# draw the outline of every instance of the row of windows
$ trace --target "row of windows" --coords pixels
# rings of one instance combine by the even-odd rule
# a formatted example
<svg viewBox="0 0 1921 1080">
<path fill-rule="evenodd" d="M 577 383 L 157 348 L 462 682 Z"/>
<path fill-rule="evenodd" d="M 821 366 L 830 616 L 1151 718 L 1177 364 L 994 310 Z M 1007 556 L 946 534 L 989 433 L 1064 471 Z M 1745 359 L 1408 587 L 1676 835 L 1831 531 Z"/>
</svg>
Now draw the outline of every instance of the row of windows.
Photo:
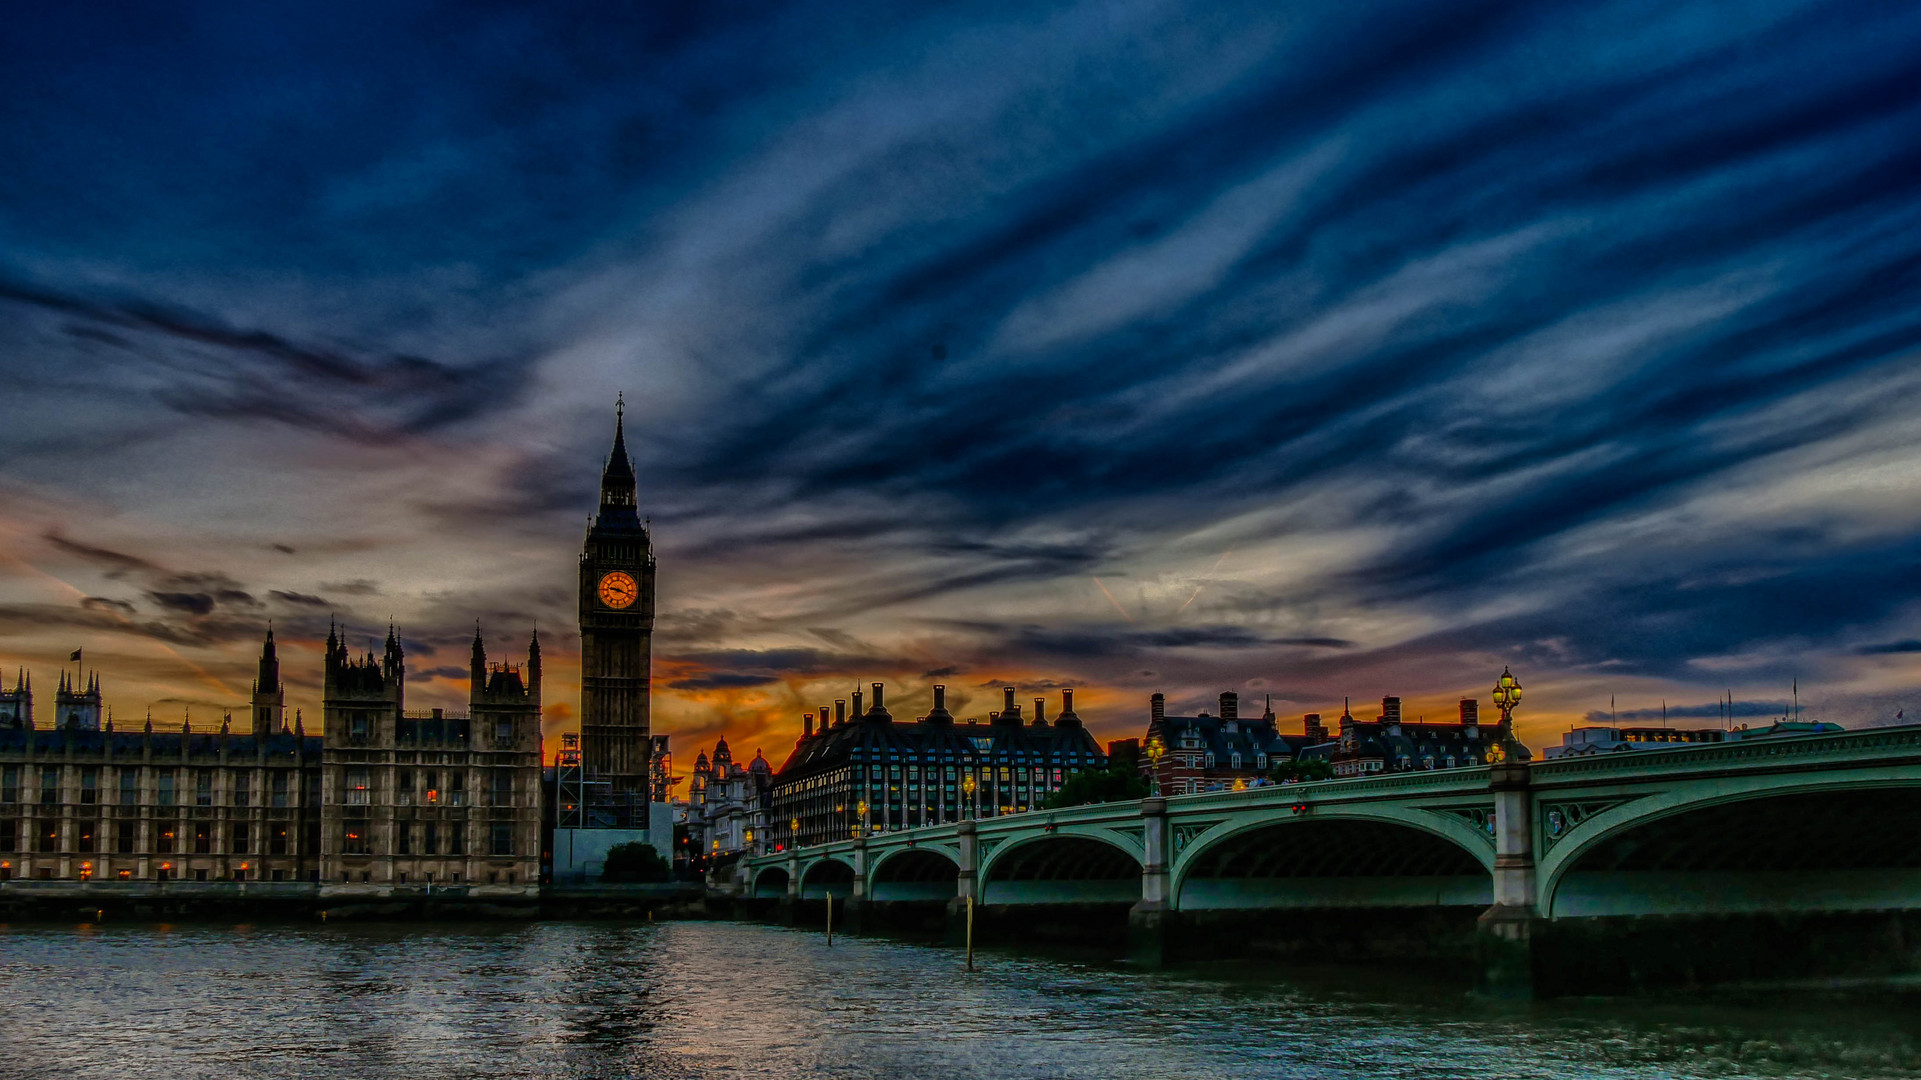
<svg viewBox="0 0 1921 1080">
<path fill-rule="evenodd" d="M 150 868 L 144 879 L 140 876 L 137 867 L 115 867 L 103 861 L 98 867 L 92 861 L 83 861 L 69 870 L 71 879 L 80 881 L 99 880 L 141 880 L 170 881 L 174 880 L 290 881 L 308 879 L 317 880 L 318 871 L 303 872 L 281 868 L 264 869 L 243 865 L 229 868 L 220 877 L 210 868 L 176 868 L 170 861 Z M 23 879 L 55 880 L 56 868 L 50 865 L 14 867 L 10 861 L 0 859 L 0 882 L 19 876 Z"/>
<path fill-rule="evenodd" d="M 153 805 L 252 806 L 258 798 L 261 806 L 289 807 L 298 789 L 294 769 L 269 769 L 263 790 L 256 792 L 253 769 L 232 769 L 131 766 L 79 766 L 77 770 L 77 802 L 83 806 L 107 802 L 106 794 L 113 793 L 118 806 L 142 805 L 143 772 L 151 774 Z M 61 804 L 62 765 L 39 765 L 35 802 L 46 807 Z M 0 768 L 0 805 L 24 802 L 22 789 L 28 766 L 7 765 Z M 217 773 L 227 776 L 226 784 L 217 784 Z"/>
<path fill-rule="evenodd" d="M 159 854 L 187 853 L 200 854 L 258 854 L 257 847 L 264 844 L 266 854 L 281 855 L 294 853 L 293 826 L 274 822 L 259 830 L 244 822 L 228 823 L 224 831 L 213 822 L 178 823 L 169 821 L 150 823 L 145 850 Z M 135 854 L 142 851 L 141 822 L 129 821 L 101 824 L 89 821 L 68 822 L 64 832 L 72 847 L 63 849 L 60 821 L 27 819 L 24 823 L 9 819 L 0 819 L 0 852 L 31 851 L 48 854 L 69 851 L 82 854 L 109 851 L 118 854 Z"/>
<path fill-rule="evenodd" d="M 398 769 L 394 775 L 393 805 L 415 804 L 459 806 L 465 805 L 466 774 L 461 771 L 450 771 L 444 774 L 431 770 Z M 371 805 L 373 791 L 371 770 L 363 765 L 345 769 L 343 799 L 346 805 Z M 496 768 L 488 773 L 488 804 L 494 806 L 513 806 L 515 787 L 513 770 Z"/>
<path fill-rule="evenodd" d="M 447 856 L 463 856 L 467 854 L 465 829 L 457 825 L 442 829 L 435 823 L 430 822 L 400 827 L 395 834 L 394 855 Z M 385 854 L 376 850 L 375 829 L 365 822 L 348 822 L 342 826 L 340 850 L 344 855 L 364 855 Z M 515 856 L 514 826 L 510 823 L 495 823 L 488 830 L 488 855 Z"/>
</svg>

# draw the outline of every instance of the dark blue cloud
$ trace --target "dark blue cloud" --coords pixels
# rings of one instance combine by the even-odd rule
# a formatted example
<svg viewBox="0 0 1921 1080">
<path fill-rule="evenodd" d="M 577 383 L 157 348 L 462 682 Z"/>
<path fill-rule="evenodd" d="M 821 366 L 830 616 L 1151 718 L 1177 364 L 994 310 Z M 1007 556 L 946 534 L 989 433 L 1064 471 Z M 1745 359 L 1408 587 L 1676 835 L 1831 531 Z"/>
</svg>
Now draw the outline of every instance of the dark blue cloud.
<svg viewBox="0 0 1921 1080">
<path fill-rule="evenodd" d="M 1234 681 L 1256 673 L 1326 681 L 1368 666 L 1423 672 L 1500 655 L 1569 677 L 1618 673 L 1717 687 L 1708 660 L 1772 681 L 1813 653 L 1869 661 L 1911 652 L 1915 515 L 1898 494 L 1823 499 L 1851 470 L 1921 460 L 1907 421 L 1921 405 L 1921 205 L 1921 13 L 1910 5 L 1382 3 L 1331 6 L 703 4 L 670 13 L 655 6 L 399 5 L 347 20 L 325 4 L 251 13 L 156 5 L 114 15 L 49 4 L 17 13 L 0 47 L 0 179 L 0 342 L 20 371 L 0 476 L 43 486 L 82 456 L 113 464 L 178 430 L 245 430 L 263 446 L 301 432 L 359 448 L 485 446 L 513 455 L 488 489 L 441 497 L 427 475 L 380 510 L 502 552 L 573 543 L 606 439 L 598 402 L 627 388 L 646 498 L 670 565 L 713 592 L 779 579 L 781 604 L 678 593 L 675 655 L 732 679 L 839 675 L 860 664 L 946 671 L 942 647 L 989 668 L 1028 658 L 1088 678 Z M 63 553 L 148 584 L 149 602 L 200 617 L 239 598 L 160 582 L 159 560 L 74 539 Z M 954 636 L 912 648 L 769 644 L 885 617 Z M 509 606 L 513 616 L 567 618 L 565 566 Z M 346 588 L 276 581 L 230 588 L 301 607 Z M 1262 562 L 1202 575 L 1224 549 Z"/>
</svg>

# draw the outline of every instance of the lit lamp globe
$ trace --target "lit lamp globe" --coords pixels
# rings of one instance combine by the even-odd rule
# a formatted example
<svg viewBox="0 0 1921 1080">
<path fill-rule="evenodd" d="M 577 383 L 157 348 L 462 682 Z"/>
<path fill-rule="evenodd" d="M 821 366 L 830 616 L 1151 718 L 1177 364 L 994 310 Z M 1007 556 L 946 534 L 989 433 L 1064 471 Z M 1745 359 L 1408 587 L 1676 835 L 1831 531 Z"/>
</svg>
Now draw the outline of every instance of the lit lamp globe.
<svg viewBox="0 0 1921 1080">
<path fill-rule="evenodd" d="M 1530 759 L 1531 753 L 1514 735 L 1512 724 L 1512 712 L 1520 704 L 1524 689 L 1506 666 L 1494 689 L 1491 697 L 1501 715 L 1497 740 L 1489 747 L 1488 760 L 1491 765 L 1510 761 L 1523 762 Z"/>
</svg>

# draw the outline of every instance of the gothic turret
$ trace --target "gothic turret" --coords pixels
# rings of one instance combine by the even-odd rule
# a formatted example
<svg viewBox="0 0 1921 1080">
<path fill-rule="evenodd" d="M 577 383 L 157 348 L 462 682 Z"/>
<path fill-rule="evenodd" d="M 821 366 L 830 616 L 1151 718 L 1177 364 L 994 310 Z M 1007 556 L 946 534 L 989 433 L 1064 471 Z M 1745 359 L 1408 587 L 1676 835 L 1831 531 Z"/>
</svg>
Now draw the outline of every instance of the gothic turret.
<svg viewBox="0 0 1921 1080">
<path fill-rule="evenodd" d="M 475 633 L 470 652 L 470 694 L 476 698 L 485 691 L 487 676 L 487 663 L 480 625 L 477 621 Z"/>
<path fill-rule="evenodd" d="M 269 626 L 258 663 L 251 701 L 251 734 L 256 738 L 265 738 L 272 735 L 282 726 L 284 715 L 284 691 L 280 676 L 275 640 L 271 626 Z"/>
</svg>

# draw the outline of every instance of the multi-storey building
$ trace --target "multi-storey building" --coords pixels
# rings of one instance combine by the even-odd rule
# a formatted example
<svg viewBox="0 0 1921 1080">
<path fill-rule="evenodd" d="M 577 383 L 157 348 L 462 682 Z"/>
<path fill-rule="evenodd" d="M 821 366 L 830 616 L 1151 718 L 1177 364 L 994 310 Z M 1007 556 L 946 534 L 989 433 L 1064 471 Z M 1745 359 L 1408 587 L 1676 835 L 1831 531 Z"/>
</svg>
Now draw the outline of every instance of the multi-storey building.
<svg viewBox="0 0 1921 1080">
<path fill-rule="evenodd" d="M 324 715 L 323 784 L 327 814 L 321 845 L 320 879 L 330 894 L 350 895 L 407 886 L 458 885 L 473 891 L 532 894 L 538 887 L 541 850 L 541 665 L 537 635 L 530 643 L 526 666 L 488 663 L 478 627 L 471 651 L 469 715 L 406 711 L 404 652 L 391 628 L 381 656 L 352 657 L 335 632 L 327 640 L 323 687 Z"/>
<path fill-rule="evenodd" d="M 1139 766 L 1160 795 L 1177 795 L 1261 784 L 1276 766 L 1299 755 L 1304 749 L 1326 740 L 1326 731 L 1318 728 L 1318 714 L 1308 714 L 1303 735 L 1280 734 L 1271 704 L 1259 718 L 1240 718 L 1237 693 L 1230 691 L 1219 695 L 1219 716 L 1204 711 L 1192 716 L 1167 716 L 1164 695 L 1157 692 L 1150 697 L 1150 715 Z"/>
<path fill-rule="evenodd" d="M 98 677 L 69 681 L 63 674 L 55 703 L 55 726 L 50 730 L 35 727 L 30 683 L 22 674 L 14 690 L 0 698 L 0 878 L 113 881 L 312 881 L 319 868 L 321 739 L 304 735 L 299 717 L 287 731 L 275 644 L 270 631 L 263 645 L 252 700 L 249 733 L 235 733 L 229 716 L 217 732 L 155 732 L 151 716 L 139 732 L 115 732 L 110 718 L 103 721 Z"/>
<path fill-rule="evenodd" d="M 1036 698 L 1032 722 L 1024 721 L 1013 687 L 1004 688 L 1004 707 L 984 721 L 957 721 L 945 707 L 945 686 L 933 687 L 933 710 L 911 722 L 896 722 L 883 704 L 884 684 L 872 683 L 873 704 L 863 711 L 861 692 L 853 692 L 851 718 L 844 698 L 803 718 L 803 735 L 773 781 L 771 845 L 791 846 L 1034 809 L 1074 771 L 1104 767 L 1106 758 L 1073 709 L 1071 689 L 1063 692 L 1063 712 L 1053 724 L 1044 719 L 1045 698 Z"/>
<path fill-rule="evenodd" d="M 1479 723 L 1477 699 L 1460 698 L 1457 722 L 1403 721 L 1401 700 L 1398 696 L 1383 697 L 1381 714 L 1370 722 L 1357 721 L 1345 705 L 1334 747 L 1321 749 L 1337 777 L 1361 776 L 1381 772 L 1443 769 L 1487 764 L 1489 748 L 1512 734 L 1498 727 L 1485 731 Z"/>
<path fill-rule="evenodd" d="M 699 754 L 692 772 L 685 821 L 689 854 L 711 857 L 746 850 L 768 850 L 773 807 L 774 770 L 758 750 L 746 766 L 734 761 L 725 738 L 718 740 L 711 761 L 704 751 Z"/>
</svg>

